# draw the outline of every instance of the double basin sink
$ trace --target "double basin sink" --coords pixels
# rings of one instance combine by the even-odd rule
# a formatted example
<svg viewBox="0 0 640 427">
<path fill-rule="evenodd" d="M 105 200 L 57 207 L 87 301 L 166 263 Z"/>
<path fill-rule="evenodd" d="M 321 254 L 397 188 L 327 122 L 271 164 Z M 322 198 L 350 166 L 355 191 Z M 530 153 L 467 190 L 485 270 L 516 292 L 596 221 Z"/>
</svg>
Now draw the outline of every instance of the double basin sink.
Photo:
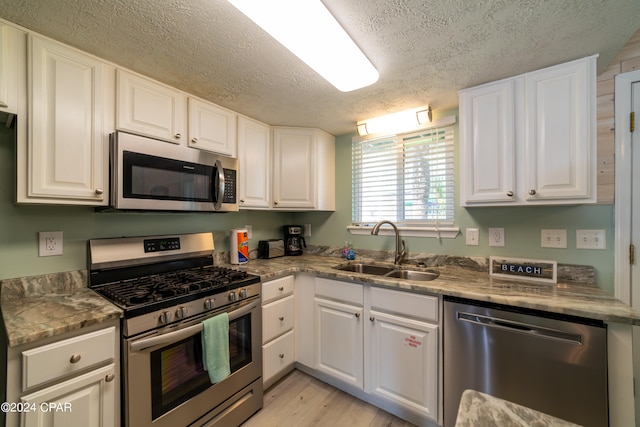
<svg viewBox="0 0 640 427">
<path fill-rule="evenodd" d="M 436 279 L 439 275 L 438 271 L 429 269 L 425 270 L 413 270 L 374 264 L 358 263 L 349 263 L 351 264 L 339 265 L 332 268 L 339 270 L 372 275 L 389 278 L 395 278 L 419 281 L 428 281 Z"/>
</svg>

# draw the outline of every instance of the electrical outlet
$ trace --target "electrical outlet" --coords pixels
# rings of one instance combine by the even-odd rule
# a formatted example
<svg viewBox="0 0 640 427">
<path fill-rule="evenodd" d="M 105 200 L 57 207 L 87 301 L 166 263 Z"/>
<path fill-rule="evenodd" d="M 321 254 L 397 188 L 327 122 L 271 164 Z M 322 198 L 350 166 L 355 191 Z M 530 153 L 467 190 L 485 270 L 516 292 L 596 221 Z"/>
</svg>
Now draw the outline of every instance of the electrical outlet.
<svg viewBox="0 0 640 427">
<path fill-rule="evenodd" d="M 55 231 L 53 232 L 39 232 L 39 256 L 42 257 L 46 256 L 63 255 L 63 231 Z"/>
<path fill-rule="evenodd" d="M 489 246 L 498 247 L 505 247 L 505 239 L 504 228 L 489 228 Z"/>
<path fill-rule="evenodd" d="M 304 224 L 303 229 L 304 229 L 303 234 L 304 237 L 310 237 L 311 235 L 311 224 Z"/>
<path fill-rule="evenodd" d="M 567 229 L 541 229 L 541 247 L 546 248 L 567 248 Z"/>
<path fill-rule="evenodd" d="M 478 246 L 479 244 L 479 229 L 477 228 L 466 228 L 466 245 Z"/>
<path fill-rule="evenodd" d="M 597 249 L 602 250 L 606 249 L 606 230 L 576 230 L 576 249 Z"/>
<path fill-rule="evenodd" d="M 245 225 L 244 227 L 247 231 L 247 238 L 250 239 L 252 238 L 252 226 L 250 225 Z"/>
</svg>

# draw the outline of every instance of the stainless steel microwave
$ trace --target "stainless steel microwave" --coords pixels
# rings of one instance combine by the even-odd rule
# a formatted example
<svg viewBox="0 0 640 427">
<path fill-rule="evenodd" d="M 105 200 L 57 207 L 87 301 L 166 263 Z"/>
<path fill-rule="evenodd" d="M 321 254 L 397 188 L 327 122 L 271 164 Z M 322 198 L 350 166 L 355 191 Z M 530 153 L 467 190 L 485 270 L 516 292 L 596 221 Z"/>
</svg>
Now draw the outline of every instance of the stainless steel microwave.
<svg viewBox="0 0 640 427">
<path fill-rule="evenodd" d="M 111 185 L 110 208 L 126 210 L 199 211 L 221 212 L 238 211 L 237 192 L 237 159 L 213 154 L 209 152 L 136 135 L 120 132 L 116 132 L 110 135 L 110 175 Z"/>
</svg>

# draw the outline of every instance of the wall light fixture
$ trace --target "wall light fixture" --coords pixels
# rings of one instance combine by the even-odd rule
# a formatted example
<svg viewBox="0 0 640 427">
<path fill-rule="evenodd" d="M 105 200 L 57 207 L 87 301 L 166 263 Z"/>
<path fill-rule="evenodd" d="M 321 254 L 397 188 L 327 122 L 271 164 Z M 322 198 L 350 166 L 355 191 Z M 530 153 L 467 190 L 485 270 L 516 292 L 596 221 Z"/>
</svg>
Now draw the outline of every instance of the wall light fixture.
<svg viewBox="0 0 640 427">
<path fill-rule="evenodd" d="M 402 111 L 370 119 L 359 121 L 356 123 L 357 131 L 360 136 L 373 135 L 388 135 L 400 132 L 406 132 L 414 130 L 429 124 L 432 120 L 432 113 L 431 106 L 426 106 Z"/>
<path fill-rule="evenodd" d="M 375 83 L 379 76 L 378 72 L 320 0 L 227 0 L 234 6 L 339 90 L 346 93 Z"/>
</svg>

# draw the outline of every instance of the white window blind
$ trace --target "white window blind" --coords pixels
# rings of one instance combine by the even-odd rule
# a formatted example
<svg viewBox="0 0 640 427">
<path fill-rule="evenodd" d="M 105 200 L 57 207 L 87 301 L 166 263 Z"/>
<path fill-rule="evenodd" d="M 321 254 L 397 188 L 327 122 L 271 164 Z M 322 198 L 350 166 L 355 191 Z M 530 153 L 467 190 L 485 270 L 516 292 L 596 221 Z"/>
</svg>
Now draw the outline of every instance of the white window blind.
<svg viewBox="0 0 640 427">
<path fill-rule="evenodd" d="M 454 220 L 454 173 L 453 128 L 449 127 L 431 129 L 418 133 L 354 142 L 352 148 L 352 221 L 358 225 L 366 225 L 385 219 L 406 225 L 423 225 L 452 224 Z"/>
</svg>

